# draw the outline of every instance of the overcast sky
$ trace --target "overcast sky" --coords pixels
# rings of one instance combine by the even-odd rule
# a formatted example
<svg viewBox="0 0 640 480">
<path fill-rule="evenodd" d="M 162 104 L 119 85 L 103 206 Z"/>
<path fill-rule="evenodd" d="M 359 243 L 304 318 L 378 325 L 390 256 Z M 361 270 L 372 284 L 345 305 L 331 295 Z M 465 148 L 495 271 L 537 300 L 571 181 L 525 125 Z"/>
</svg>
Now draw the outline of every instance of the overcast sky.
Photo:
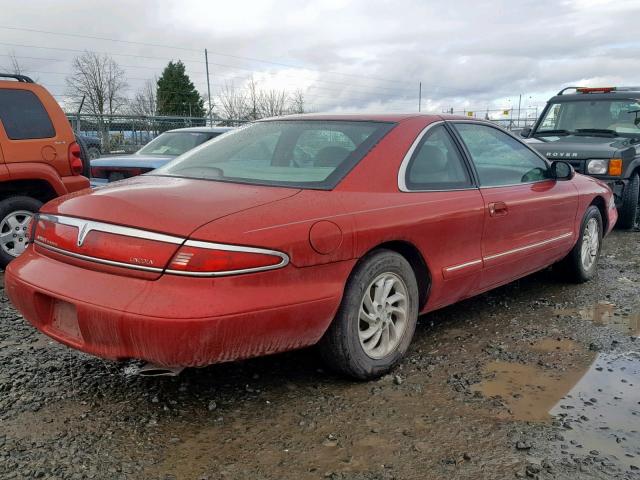
<svg viewBox="0 0 640 480">
<path fill-rule="evenodd" d="M 262 86 L 304 91 L 308 107 L 317 111 L 339 110 L 416 111 L 418 106 L 418 82 L 422 82 L 423 110 L 506 108 L 517 106 L 520 93 L 523 107 L 542 104 L 548 96 L 566 85 L 640 85 L 640 42 L 639 38 L 640 0 L 555 0 L 433 1 L 320 0 L 312 2 L 290 1 L 188 1 L 138 2 L 113 0 L 51 1 L 0 1 L 0 67 L 9 63 L 8 55 L 15 54 L 24 69 L 40 81 L 62 101 L 71 59 L 85 50 L 109 53 L 126 71 L 131 96 L 148 79 L 158 75 L 170 59 L 182 59 L 199 91 L 206 93 L 204 48 L 208 48 L 213 95 L 226 83 L 242 89 L 251 74 Z"/>
</svg>

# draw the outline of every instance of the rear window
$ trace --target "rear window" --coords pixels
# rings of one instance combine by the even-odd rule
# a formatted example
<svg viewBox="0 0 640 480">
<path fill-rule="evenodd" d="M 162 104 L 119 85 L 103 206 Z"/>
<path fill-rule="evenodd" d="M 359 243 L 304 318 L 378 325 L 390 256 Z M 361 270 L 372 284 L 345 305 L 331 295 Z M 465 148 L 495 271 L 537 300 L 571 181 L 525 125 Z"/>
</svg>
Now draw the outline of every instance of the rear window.
<svg viewBox="0 0 640 480">
<path fill-rule="evenodd" d="M 50 138 L 55 136 L 55 130 L 47 112 L 38 98 L 33 92 L 27 90 L 11 89 L 0 89 L 0 120 L 9 139 L 16 140 Z"/>
<path fill-rule="evenodd" d="M 149 155 L 155 155 L 178 156 L 213 138 L 216 134 L 201 132 L 167 132 L 160 135 L 150 142 L 137 152 L 138 154 Z"/>
<path fill-rule="evenodd" d="M 352 121 L 278 120 L 255 123 L 228 133 L 183 155 L 165 166 L 154 171 L 151 175 L 164 175 L 241 183 L 296 187 L 303 188 L 332 189 L 395 124 L 384 122 Z"/>
</svg>

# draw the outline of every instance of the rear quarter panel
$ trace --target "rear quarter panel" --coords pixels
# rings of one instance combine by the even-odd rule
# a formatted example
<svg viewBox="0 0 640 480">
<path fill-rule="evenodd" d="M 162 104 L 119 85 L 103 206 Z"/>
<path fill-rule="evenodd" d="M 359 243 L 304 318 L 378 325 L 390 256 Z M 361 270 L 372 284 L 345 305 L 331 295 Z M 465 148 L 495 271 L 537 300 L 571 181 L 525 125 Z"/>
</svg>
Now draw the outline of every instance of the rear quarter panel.
<svg viewBox="0 0 640 480">
<path fill-rule="evenodd" d="M 45 88 L 39 85 L 14 82 L 0 82 L 0 88 L 24 90 L 30 91 L 36 95 L 46 110 L 55 129 L 55 137 L 40 139 L 12 140 L 8 138 L 0 121 L 0 142 L 3 146 L 4 160 L 8 164 L 28 162 L 48 164 L 55 169 L 58 175 L 63 176 L 71 175 L 68 158 L 68 149 L 70 144 L 76 140 L 68 120 L 58 103 Z M 56 152 L 47 158 L 42 152 L 45 147 Z"/>
</svg>

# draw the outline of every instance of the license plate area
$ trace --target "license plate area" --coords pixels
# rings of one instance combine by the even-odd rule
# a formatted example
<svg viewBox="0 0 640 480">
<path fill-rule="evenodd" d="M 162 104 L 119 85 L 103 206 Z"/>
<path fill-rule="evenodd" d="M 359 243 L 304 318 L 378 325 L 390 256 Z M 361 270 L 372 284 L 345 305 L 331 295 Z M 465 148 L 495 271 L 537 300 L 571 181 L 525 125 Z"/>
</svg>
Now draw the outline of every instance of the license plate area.
<svg viewBox="0 0 640 480">
<path fill-rule="evenodd" d="M 76 306 L 71 303 L 59 300 L 54 300 L 52 306 L 51 329 L 63 336 L 75 342 L 82 342 L 83 338 L 79 326 Z"/>
</svg>

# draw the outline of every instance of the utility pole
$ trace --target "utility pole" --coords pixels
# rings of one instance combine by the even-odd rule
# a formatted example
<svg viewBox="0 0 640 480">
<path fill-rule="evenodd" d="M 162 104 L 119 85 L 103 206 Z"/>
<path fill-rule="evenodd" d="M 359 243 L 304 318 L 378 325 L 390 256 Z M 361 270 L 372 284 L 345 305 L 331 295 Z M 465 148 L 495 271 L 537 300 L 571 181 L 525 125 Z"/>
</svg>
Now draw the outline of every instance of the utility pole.
<svg viewBox="0 0 640 480">
<path fill-rule="evenodd" d="M 422 88 L 421 82 L 419 82 L 419 99 L 418 112 L 421 112 L 421 104 L 422 90 L 421 86 Z"/>
<path fill-rule="evenodd" d="M 208 96 L 209 116 L 209 120 L 210 126 L 213 126 L 212 119 L 212 108 L 211 99 L 210 78 L 209 74 L 208 53 L 206 47 L 205 49 L 205 53 L 206 73 L 207 82 Z"/>
<path fill-rule="evenodd" d="M 522 94 L 520 94 L 519 97 L 518 115 L 518 121 L 517 119 L 518 125 L 519 126 L 520 126 L 521 110 L 521 102 Z"/>
</svg>

